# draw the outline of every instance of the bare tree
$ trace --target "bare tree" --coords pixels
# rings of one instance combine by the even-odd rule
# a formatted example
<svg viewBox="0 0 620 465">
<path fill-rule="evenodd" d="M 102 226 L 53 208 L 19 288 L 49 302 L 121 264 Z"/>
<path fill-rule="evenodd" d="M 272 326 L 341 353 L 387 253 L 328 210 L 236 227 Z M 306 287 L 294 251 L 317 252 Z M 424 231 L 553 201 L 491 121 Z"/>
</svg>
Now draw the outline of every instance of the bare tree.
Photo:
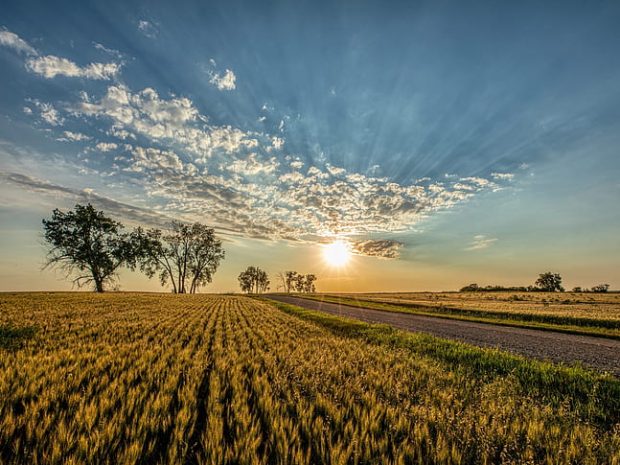
<svg viewBox="0 0 620 465">
<path fill-rule="evenodd" d="M 53 210 L 51 219 L 43 219 L 44 237 L 50 248 L 48 253 L 45 267 L 58 267 L 66 271 L 68 277 L 73 275 L 73 283 L 79 287 L 92 284 L 97 292 L 104 292 L 104 285 L 114 281 L 118 270 L 122 265 L 134 269 L 136 262 L 136 252 L 131 240 L 130 235 L 122 232 L 123 224 L 105 216 L 103 211 L 97 211 L 90 203 L 85 206 L 77 204 L 73 211 L 63 212 L 58 209 Z"/>
<path fill-rule="evenodd" d="M 286 292 L 288 292 L 287 289 L 287 283 L 285 274 L 282 272 L 278 272 L 276 276 L 277 280 L 281 284 L 277 285 L 276 290 L 280 290 L 281 289 Z"/>
</svg>

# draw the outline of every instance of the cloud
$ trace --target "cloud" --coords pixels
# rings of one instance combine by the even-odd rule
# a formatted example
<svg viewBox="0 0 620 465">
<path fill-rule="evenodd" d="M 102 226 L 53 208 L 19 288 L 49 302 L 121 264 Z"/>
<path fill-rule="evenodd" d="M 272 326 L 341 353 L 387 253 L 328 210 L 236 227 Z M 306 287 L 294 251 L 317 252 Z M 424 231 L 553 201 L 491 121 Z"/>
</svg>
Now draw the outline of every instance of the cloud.
<svg viewBox="0 0 620 465">
<path fill-rule="evenodd" d="M 124 56 L 123 55 L 120 51 L 114 49 L 108 48 L 103 45 L 99 43 L 94 42 L 94 45 L 95 49 L 99 50 L 106 53 L 116 57 L 116 58 L 120 59 Z"/>
<path fill-rule="evenodd" d="M 97 101 L 91 101 L 88 96 L 83 96 L 83 101 L 73 106 L 70 110 L 75 114 L 111 120 L 113 130 L 139 134 L 159 143 L 168 142 L 181 147 L 192 154 L 202 164 L 215 153 L 219 151 L 230 153 L 255 147 L 259 144 L 254 135 L 229 126 L 216 126 L 205 124 L 206 118 L 199 114 L 192 101 L 185 97 L 161 98 L 154 89 L 148 88 L 133 94 L 128 88 L 122 85 L 108 87 L 106 95 Z"/>
<path fill-rule="evenodd" d="M 276 159 L 272 158 L 267 161 L 263 161 L 259 160 L 256 154 L 251 154 L 246 158 L 235 160 L 231 163 L 224 166 L 225 169 L 233 173 L 239 174 L 248 177 L 263 174 L 269 174 L 275 172 L 279 165 Z"/>
<path fill-rule="evenodd" d="M 40 117 L 47 123 L 52 126 L 58 126 L 63 124 L 65 120 L 58 111 L 52 104 L 48 103 L 42 102 L 36 99 L 31 99 L 33 100 L 29 100 L 39 111 Z M 31 110 L 30 113 L 26 112 L 27 114 L 31 114 L 32 112 Z"/>
<path fill-rule="evenodd" d="M 353 253 L 360 255 L 382 258 L 389 259 L 397 259 L 400 255 L 400 249 L 402 248 L 403 244 L 397 241 L 391 240 L 365 240 L 361 241 L 352 241 L 352 249 Z"/>
<path fill-rule="evenodd" d="M 149 209 L 140 207 L 117 201 L 108 197 L 97 194 L 91 189 L 86 188 L 81 190 L 58 185 L 43 180 L 18 173 L 0 172 L 0 179 L 33 193 L 50 195 L 65 198 L 77 203 L 91 203 L 96 207 L 102 209 L 111 216 L 128 220 L 134 223 L 160 227 L 169 224 L 172 220 L 172 218 Z"/>
<path fill-rule="evenodd" d="M 232 70 L 226 69 L 223 75 L 216 72 L 210 72 L 210 83 L 214 85 L 220 90 L 234 90 L 236 87 L 236 77 Z"/>
<path fill-rule="evenodd" d="M 514 178 L 514 174 L 510 173 L 503 173 L 493 172 L 492 174 L 491 172 L 491 177 L 496 180 L 511 180 Z"/>
<path fill-rule="evenodd" d="M 118 149 L 118 144 L 111 142 L 98 142 L 95 147 L 98 151 L 103 152 L 107 152 Z"/>
<path fill-rule="evenodd" d="M 80 101 L 63 105 L 64 116 L 79 119 L 82 124 L 97 125 L 98 129 L 117 141 L 105 143 L 116 144 L 129 138 L 139 142 L 139 146 L 126 146 L 109 167 L 101 166 L 101 160 L 92 162 L 93 170 L 133 189 L 141 189 L 152 205 L 171 216 L 181 215 L 199 221 L 207 216 L 211 224 L 220 230 L 231 231 L 243 236 L 272 239 L 313 240 L 337 235 L 358 237 L 405 231 L 437 211 L 451 208 L 484 191 L 500 188 L 500 182 L 480 177 L 468 177 L 442 182 L 398 183 L 388 178 L 374 175 L 378 170 L 362 174 L 319 160 L 309 167 L 296 157 L 283 153 L 283 140 L 273 135 L 248 131 L 236 127 L 212 125 L 188 97 L 172 95 L 165 97 L 150 87 L 136 92 L 123 85 L 113 84 L 99 97 L 82 94 Z M 394 241 L 361 241 L 358 248 L 360 254 L 395 258 L 401 245 Z"/>
<path fill-rule="evenodd" d="M 139 20 L 137 24 L 138 30 L 147 37 L 152 39 L 156 37 L 159 31 L 155 24 L 149 21 L 145 20 Z"/>
<path fill-rule="evenodd" d="M 127 171 L 142 172 L 146 172 L 151 175 L 156 174 L 161 174 L 165 172 L 175 172 L 179 173 L 186 172 L 191 175 L 197 169 L 191 164 L 184 165 L 178 155 L 171 151 L 162 150 L 151 148 L 136 147 L 132 152 L 133 156 L 133 163 Z"/>
<path fill-rule="evenodd" d="M 18 35 L 10 31 L 3 27 L 0 31 L 0 46 L 2 46 L 13 49 L 19 53 L 22 53 L 28 55 L 37 55 L 37 51 L 29 44 L 25 40 L 21 39 Z"/>
<path fill-rule="evenodd" d="M 87 141 L 91 139 L 92 138 L 82 133 L 78 133 L 70 131 L 64 131 L 63 133 L 63 137 L 57 139 L 57 140 L 62 141 Z"/>
<path fill-rule="evenodd" d="M 50 55 L 28 59 L 26 63 L 26 68 L 30 71 L 39 74 L 48 79 L 58 76 L 77 77 L 98 80 L 109 80 L 115 77 L 121 69 L 121 65 L 117 63 L 91 63 L 85 67 L 81 67 L 68 59 Z"/>
<path fill-rule="evenodd" d="M 27 59 L 25 65 L 28 71 L 41 75 L 48 79 L 58 76 L 77 77 L 98 80 L 109 80 L 117 76 L 121 69 L 121 65 L 117 63 L 91 63 L 83 67 L 81 67 L 67 58 L 59 57 L 53 55 L 39 56 L 39 52 L 16 34 L 4 28 L 0 30 L 0 46 L 4 46 L 32 57 Z M 97 43 L 95 47 L 109 52 L 113 52 Z"/>
<path fill-rule="evenodd" d="M 495 238 L 488 237 L 485 235 L 475 235 L 470 245 L 464 250 L 471 251 L 485 249 L 489 247 L 495 243 L 499 239 Z"/>
</svg>

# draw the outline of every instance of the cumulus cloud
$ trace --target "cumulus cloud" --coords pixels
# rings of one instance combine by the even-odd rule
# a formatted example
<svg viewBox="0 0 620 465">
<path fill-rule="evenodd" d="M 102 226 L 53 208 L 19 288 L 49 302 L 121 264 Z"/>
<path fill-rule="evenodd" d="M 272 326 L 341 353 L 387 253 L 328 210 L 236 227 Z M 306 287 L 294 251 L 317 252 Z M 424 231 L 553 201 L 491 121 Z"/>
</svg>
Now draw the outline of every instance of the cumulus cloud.
<svg viewBox="0 0 620 465">
<path fill-rule="evenodd" d="M 98 151 L 103 152 L 107 152 L 118 149 L 118 144 L 117 144 L 113 142 L 98 142 L 95 147 Z"/>
<path fill-rule="evenodd" d="M 215 72 L 210 72 L 210 78 L 209 82 L 217 87 L 218 90 L 234 90 L 236 87 L 236 77 L 233 71 L 229 69 L 226 69 L 223 74 Z"/>
<path fill-rule="evenodd" d="M 160 175 L 163 173 L 169 173 L 173 172 L 180 173 L 185 172 L 191 175 L 195 173 L 196 169 L 193 165 L 183 163 L 177 154 L 172 151 L 162 150 L 154 148 L 149 148 L 137 147 L 132 151 L 133 159 L 133 164 L 126 170 L 138 172 L 147 172 L 151 175 Z"/>
<path fill-rule="evenodd" d="M 11 48 L 16 51 L 31 56 L 26 61 L 25 65 L 27 70 L 34 73 L 49 79 L 59 76 L 76 77 L 98 80 L 109 80 L 117 76 L 121 69 L 121 65 L 113 62 L 109 63 L 91 63 L 83 67 L 78 65 L 69 59 L 52 55 L 40 56 L 36 49 L 22 39 L 16 34 L 6 29 L 0 29 L 0 46 Z M 105 50 L 110 51 L 99 44 L 95 44 Z"/>
<path fill-rule="evenodd" d="M 485 249 L 489 247 L 495 243 L 499 239 L 495 238 L 489 237 L 485 235 L 475 235 L 473 239 L 470 244 L 465 250 L 470 251 Z"/>
<path fill-rule="evenodd" d="M 352 241 L 352 251 L 357 254 L 367 256 L 389 259 L 397 259 L 400 255 L 400 250 L 404 244 L 400 242 L 392 240 L 365 240 L 361 241 Z"/>
<path fill-rule="evenodd" d="M 37 51 L 28 43 L 16 34 L 10 31 L 5 28 L 0 28 L 0 46 L 2 46 L 13 49 L 19 53 L 22 53 L 28 55 L 37 55 Z"/>
<path fill-rule="evenodd" d="M 72 111 L 76 114 L 108 119 L 112 121 L 112 128 L 138 134 L 157 142 L 167 141 L 181 146 L 191 153 L 203 163 L 217 151 L 232 153 L 244 148 L 252 148 L 257 146 L 258 142 L 253 135 L 230 126 L 216 126 L 204 124 L 205 118 L 199 114 L 192 101 L 185 97 L 161 98 L 154 89 L 148 88 L 133 94 L 127 87 L 120 85 L 108 87 L 107 94 L 99 100 L 93 102 L 85 95 L 83 101 L 73 106 Z"/>
<path fill-rule="evenodd" d="M 81 100 L 64 106 L 65 116 L 77 118 L 88 124 L 95 122 L 108 136 L 123 140 L 130 138 L 141 142 L 136 147 L 125 145 L 125 155 L 117 156 L 110 170 L 99 173 L 142 189 L 158 210 L 199 220 L 207 216 L 212 224 L 221 230 L 232 231 L 243 236 L 276 239 L 312 240 L 337 235 L 355 237 L 405 231 L 436 211 L 451 208 L 482 191 L 496 189 L 501 181 L 476 176 L 442 182 L 398 183 L 385 177 L 353 172 L 320 160 L 315 165 L 307 166 L 298 158 L 284 153 L 281 139 L 272 135 L 247 131 L 235 127 L 212 125 L 189 98 L 174 95 L 165 97 L 150 88 L 135 92 L 123 85 L 114 84 L 108 87 L 104 94 L 98 97 L 82 94 Z M 387 258 L 396 258 L 401 245 L 393 240 L 359 241 L 358 253 Z"/>
<path fill-rule="evenodd" d="M 52 55 L 30 58 L 25 64 L 28 70 L 49 79 L 57 76 L 78 77 L 97 80 L 109 80 L 115 77 L 119 73 L 121 66 L 117 63 L 91 63 L 82 68 L 70 60 Z"/>
</svg>

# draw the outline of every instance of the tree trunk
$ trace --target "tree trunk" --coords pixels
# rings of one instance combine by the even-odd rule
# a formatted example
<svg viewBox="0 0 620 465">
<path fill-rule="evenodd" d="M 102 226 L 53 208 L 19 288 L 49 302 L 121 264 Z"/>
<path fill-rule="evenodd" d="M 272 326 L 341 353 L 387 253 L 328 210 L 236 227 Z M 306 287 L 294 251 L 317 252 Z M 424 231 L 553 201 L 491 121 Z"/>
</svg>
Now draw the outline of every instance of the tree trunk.
<svg viewBox="0 0 620 465">
<path fill-rule="evenodd" d="M 104 291 L 103 284 L 100 279 L 95 279 L 95 285 L 97 294 L 98 293 L 103 293 Z"/>
</svg>

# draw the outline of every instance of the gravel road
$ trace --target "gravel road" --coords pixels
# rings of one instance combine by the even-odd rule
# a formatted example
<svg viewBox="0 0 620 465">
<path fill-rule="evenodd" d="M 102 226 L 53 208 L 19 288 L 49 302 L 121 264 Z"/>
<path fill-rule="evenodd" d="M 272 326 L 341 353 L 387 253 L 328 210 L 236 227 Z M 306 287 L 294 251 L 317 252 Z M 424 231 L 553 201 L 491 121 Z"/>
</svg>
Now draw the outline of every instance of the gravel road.
<svg viewBox="0 0 620 465">
<path fill-rule="evenodd" d="M 611 339 L 505 326 L 391 312 L 316 301 L 297 297 L 280 295 L 268 295 L 270 299 L 340 316 L 353 318 L 372 323 L 384 323 L 403 330 L 429 333 L 439 337 L 457 340 L 478 346 L 499 348 L 518 354 L 539 359 L 565 363 L 580 362 L 591 367 L 620 376 L 620 341 Z"/>
</svg>

